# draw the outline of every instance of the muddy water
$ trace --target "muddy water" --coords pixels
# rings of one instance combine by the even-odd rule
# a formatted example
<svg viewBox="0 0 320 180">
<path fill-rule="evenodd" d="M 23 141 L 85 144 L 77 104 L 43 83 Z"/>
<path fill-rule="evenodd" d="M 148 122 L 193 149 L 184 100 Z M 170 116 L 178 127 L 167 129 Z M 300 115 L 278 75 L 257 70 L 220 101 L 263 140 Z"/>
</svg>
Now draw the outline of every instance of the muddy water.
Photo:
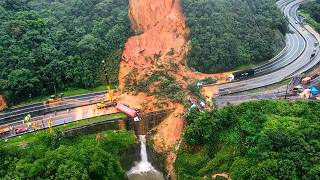
<svg viewBox="0 0 320 180">
<path fill-rule="evenodd" d="M 133 148 L 129 151 L 125 153 L 129 153 L 131 154 L 126 154 L 124 158 L 123 156 L 122 164 L 127 171 L 126 173 L 128 177 L 129 180 L 165 180 L 163 173 L 158 170 L 153 166 L 151 162 L 149 162 L 148 157 L 146 142 L 146 138 L 145 135 L 140 135 L 139 138 L 140 147 L 136 148 Z"/>
</svg>

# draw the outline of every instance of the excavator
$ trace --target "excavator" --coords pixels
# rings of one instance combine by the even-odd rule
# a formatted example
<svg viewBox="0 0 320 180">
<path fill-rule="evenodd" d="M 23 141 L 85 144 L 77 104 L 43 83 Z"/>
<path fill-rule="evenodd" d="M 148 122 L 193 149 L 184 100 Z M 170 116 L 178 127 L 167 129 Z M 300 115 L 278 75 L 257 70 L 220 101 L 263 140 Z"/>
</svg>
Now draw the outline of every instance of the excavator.
<svg viewBox="0 0 320 180">
<path fill-rule="evenodd" d="M 113 105 L 109 103 L 112 103 L 114 101 L 113 97 L 113 93 L 111 87 L 109 86 L 107 86 L 107 90 L 108 89 L 106 93 L 106 101 L 102 101 L 97 103 L 97 107 L 98 109 L 102 109 L 111 106 L 109 105 Z"/>
</svg>

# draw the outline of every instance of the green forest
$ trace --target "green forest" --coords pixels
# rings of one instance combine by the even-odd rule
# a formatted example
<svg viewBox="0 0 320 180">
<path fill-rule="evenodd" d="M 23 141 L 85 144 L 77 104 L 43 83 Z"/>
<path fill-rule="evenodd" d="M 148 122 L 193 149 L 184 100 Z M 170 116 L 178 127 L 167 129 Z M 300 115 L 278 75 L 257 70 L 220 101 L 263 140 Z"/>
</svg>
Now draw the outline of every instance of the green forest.
<svg viewBox="0 0 320 180">
<path fill-rule="evenodd" d="M 317 1 L 307 1 L 301 5 L 302 6 L 298 9 L 301 9 L 304 14 L 301 15 L 307 15 L 306 19 L 307 23 L 311 25 L 319 32 L 320 32 L 320 0 L 315 0 Z"/>
<path fill-rule="evenodd" d="M 320 178 L 320 101 L 301 101 L 291 102 L 283 100 L 266 100 L 264 101 L 253 101 L 208 112 L 191 112 L 187 117 L 188 124 L 184 133 L 184 142 L 178 152 L 178 157 L 175 163 L 178 179 L 201 179 L 204 177 L 211 177 L 212 174 L 226 172 L 234 179 L 300 179 L 308 180 Z"/>
<path fill-rule="evenodd" d="M 28 98 L 30 94 L 33 97 L 54 92 L 54 89 L 58 90 L 62 90 L 68 87 L 85 88 L 93 87 L 105 82 L 103 71 L 102 59 L 106 62 L 106 67 L 110 81 L 113 85 L 117 83 L 119 61 L 121 57 L 123 47 L 126 40 L 131 33 L 128 15 L 128 0 L 19 0 L 0 0 L 0 75 L 0 94 L 3 94 L 10 103 L 15 103 Z"/>
<path fill-rule="evenodd" d="M 284 35 L 287 31 L 287 23 L 286 19 L 276 5 L 274 0 L 208 0 L 204 1 L 192 0 L 182 0 L 182 4 L 187 24 L 191 31 L 191 46 L 188 55 L 188 65 L 198 71 L 207 73 L 222 72 L 227 70 L 231 70 L 240 66 L 259 63 L 271 59 L 284 45 Z"/>
<path fill-rule="evenodd" d="M 95 135 L 90 135 L 70 137 L 58 137 L 43 131 L 37 133 L 31 142 L 17 141 L 20 143 L 9 143 L 13 140 L 9 138 L 8 142 L 1 141 L 0 145 L 0 179 L 8 180 L 15 179 L 38 179 L 77 180 L 100 179 L 112 180 L 117 179 L 121 180 L 126 178 L 125 172 L 120 165 L 120 156 L 123 151 L 136 142 L 135 136 L 133 132 L 121 131 L 108 131 L 102 132 L 100 137 L 98 140 Z"/>
</svg>

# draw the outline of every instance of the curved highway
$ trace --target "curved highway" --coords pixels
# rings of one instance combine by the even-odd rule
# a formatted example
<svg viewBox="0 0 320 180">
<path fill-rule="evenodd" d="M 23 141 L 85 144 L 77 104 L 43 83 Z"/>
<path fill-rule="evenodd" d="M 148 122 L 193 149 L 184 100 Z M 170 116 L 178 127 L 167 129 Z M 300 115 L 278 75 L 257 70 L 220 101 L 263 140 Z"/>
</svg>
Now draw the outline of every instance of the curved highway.
<svg viewBox="0 0 320 180">
<path fill-rule="evenodd" d="M 260 76 L 266 74 L 268 74 L 276 70 L 278 70 L 288 65 L 294 61 L 295 60 L 294 58 L 290 58 L 290 56 L 292 57 L 296 55 L 301 55 L 298 53 L 301 53 L 305 47 L 305 41 L 294 34 L 289 33 L 285 35 L 286 41 L 286 47 L 276 56 L 267 62 L 259 66 L 254 68 L 255 72 L 255 76 Z M 285 13 L 285 8 L 287 4 L 291 2 L 287 0 L 277 1 L 277 5 L 281 10 L 281 12 Z M 290 24 L 288 29 L 293 30 L 293 28 Z"/>
<path fill-rule="evenodd" d="M 320 39 L 318 34 L 315 32 L 308 26 L 303 27 L 296 23 L 296 11 L 302 1 L 300 0 L 281 0 L 277 2 L 278 6 L 288 18 L 290 24 L 289 29 L 293 32 L 286 35 L 286 42 L 287 46 L 284 51 L 268 62 L 256 68 L 255 69 L 259 76 L 251 79 L 225 84 L 219 86 L 219 94 L 224 95 L 244 91 L 276 83 L 291 76 L 302 73 L 317 64 L 320 60 L 318 49 L 315 58 L 310 59 L 311 54 L 315 48 L 314 43 Z M 102 97 L 105 92 L 98 92 L 89 94 L 70 97 L 66 97 L 64 101 L 55 105 L 56 106 L 49 107 L 41 102 L 33 104 L 11 108 L 9 112 L 0 113 L 0 124 L 7 124 L 12 122 L 21 121 L 27 114 L 31 114 L 33 118 L 39 117 L 45 114 L 57 111 L 71 108 L 100 101 L 104 97 Z"/>
<path fill-rule="evenodd" d="M 225 95 L 244 91 L 273 84 L 281 81 L 294 75 L 296 75 L 306 71 L 316 65 L 320 60 L 319 50 L 319 46 L 315 47 L 314 43 L 320 40 L 319 34 L 307 25 L 304 27 L 299 24 L 296 24 L 297 15 L 296 12 L 299 6 L 302 2 L 302 0 L 296 0 L 286 1 L 282 0 L 277 3 L 283 11 L 289 22 L 289 28 L 292 32 L 292 34 L 287 34 L 288 49 L 286 53 L 281 57 L 273 62 L 272 63 L 276 62 L 277 66 L 270 66 L 265 68 L 276 68 L 276 70 L 268 74 L 253 78 L 237 82 L 228 83 L 218 86 L 220 95 Z M 316 56 L 311 59 L 311 54 L 313 53 L 316 48 Z M 277 70 L 279 64 L 279 66 L 283 68 Z M 285 7 L 281 7 L 282 4 Z"/>
</svg>

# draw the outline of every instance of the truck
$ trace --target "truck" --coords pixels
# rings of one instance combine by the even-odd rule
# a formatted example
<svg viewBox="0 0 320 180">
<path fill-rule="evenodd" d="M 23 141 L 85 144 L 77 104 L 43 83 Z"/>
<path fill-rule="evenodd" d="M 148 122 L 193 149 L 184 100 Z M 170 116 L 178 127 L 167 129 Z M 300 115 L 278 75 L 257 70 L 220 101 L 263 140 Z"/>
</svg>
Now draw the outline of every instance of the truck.
<svg viewBox="0 0 320 180">
<path fill-rule="evenodd" d="M 301 82 L 303 85 L 306 85 L 310 83 L 311 81 L 311 77 L 306 77 L 302 79 Z"/>
<path fill-rule="evenodd" d="M 253 70 L 255 69 L 247 69 L 249 70 L 238 71 L 231 74 L 228 79 L 229 79 L 229 81 L 239 80 L 244 79 L 246 79 L 250 77 L 254 76 L 255 71 Z"/>
<path fill-rule="evenodd" d="M 310 77 L 311 79 L 312 80 L 317 78 L 318 76 L 319 78 L 319 74 L 315 74 Z"/>
<path fill-rule="evenodd" d="M 2 135 L 6 134 L 10 132 L 10 130 L 9 126 L 4 126 L 0 127 L 0 135 Z"/>
<path fill-rule="evenodd" d="M 133 118 L 134 121 L 136 122 L 141 120 L 140 116 L 139 115 L 136 110 L 130 108 L 130 107 L 123 105 L 125 104 L 117 103 L 116 108 L 117 110 L 126 114 L 130 117 Z"/>
<path fill-rule="evenodd" d="M 303 78 L 301 81 L 301 84 L 305 85 L 309 84 L 312 80 L 317 78 L 318 76 L 319 78 L 319 74 L 313 74 L 312 76 Z"/>
</svg>

